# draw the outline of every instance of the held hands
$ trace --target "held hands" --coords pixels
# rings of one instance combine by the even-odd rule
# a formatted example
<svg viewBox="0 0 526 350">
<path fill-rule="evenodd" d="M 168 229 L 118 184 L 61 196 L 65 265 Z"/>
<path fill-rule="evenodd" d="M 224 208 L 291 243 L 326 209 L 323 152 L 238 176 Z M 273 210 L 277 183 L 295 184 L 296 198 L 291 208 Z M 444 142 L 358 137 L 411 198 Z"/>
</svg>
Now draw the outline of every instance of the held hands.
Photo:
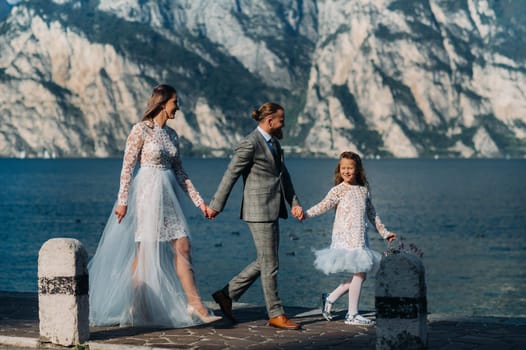
<svg viewBox="0 0 526 350">
<path fill-rule="evenodd" d="M 210 219 L 214 219 L 219 213 L 219 212 L 207 206 L 206 207 L 204 214 L 206 218 Z"/>
<path fill-rule="evenodd" d="M 304 212 L 302 207 L 297 205 L 291 208 L 291 214 L 300 221 L 304 220 L 305 218 Z"/>
<path fill-rule="evenodd" d="M 127 206 L 125 205 L 117 205 L 117 206 L 114 213 L 117 217 L 117 222 L 120 223 L 125 216 L 127 212 Z"/>
<path fill-rule="evenodd" d="M 218 212 L 213 209 L 212 209 L 207 205 L 204 203 L 202 203 L 199 207 L 206 218 L 211 219 L 216 218 L 214 217 L 218 215 Z"/>
</svg>

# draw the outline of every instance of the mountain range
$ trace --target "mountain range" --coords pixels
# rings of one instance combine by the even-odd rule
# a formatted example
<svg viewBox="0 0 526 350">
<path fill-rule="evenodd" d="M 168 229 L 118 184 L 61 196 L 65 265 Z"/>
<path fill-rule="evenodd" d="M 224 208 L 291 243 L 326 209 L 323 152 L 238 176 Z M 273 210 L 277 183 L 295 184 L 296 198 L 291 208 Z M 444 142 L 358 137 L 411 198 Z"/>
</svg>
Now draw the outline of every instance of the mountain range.
<svg viewBox="0 0 526 350">
<path fill-rule="evenodd" d="M 521 14 L 526 13 L 526 2 L 519 0 L 211 0 L 72 0 L 28 1 L 11 5 L 1 2 L 0 10 L 0 157 L 104 157 L 121 156 L 130 127 L 140 120 L 152 88 L 159 83 L 168 83 L 177 87 L 181 108 L 172 124 L 180 135 L 182 151 L 187 156 L 228 156 L 235 144 L 256 126 L 249 113 L 259 105 L 270 100 L 284 105 L 286 113 L 285 137 L 282 142 L 289 156 L 333 156 L 345 150 L 354 150 L 367 157 L 459 157 L 526 157 L 526 25 Z"/>
</svg>

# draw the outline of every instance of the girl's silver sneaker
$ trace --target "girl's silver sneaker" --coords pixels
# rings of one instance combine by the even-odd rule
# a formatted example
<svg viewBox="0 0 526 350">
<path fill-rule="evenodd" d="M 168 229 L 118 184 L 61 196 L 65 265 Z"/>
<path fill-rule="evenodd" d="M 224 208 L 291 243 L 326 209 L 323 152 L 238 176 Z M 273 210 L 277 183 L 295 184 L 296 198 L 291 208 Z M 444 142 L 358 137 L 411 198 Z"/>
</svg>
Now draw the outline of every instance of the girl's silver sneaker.
<svg viewBox="0 0 526 350">
<path fill-rule="evenodd" d="M 322 316 L 328 321 L 332 321 L 334 317 L 331 313 L 331 310 L 333 303 L 328 300 L 328 295 L 327 293 L 323 293 L 321 297 L 321 304 Z"/>
<path fill-rule="evenodd" d="M 375 325 L 375 322 L 362 316 L 358 314 L 353 315 L 347 314 L 345 318 L 345 319 L 344 323 L 348 325 L 355 325 L 370 326 Z"/>
</svg>

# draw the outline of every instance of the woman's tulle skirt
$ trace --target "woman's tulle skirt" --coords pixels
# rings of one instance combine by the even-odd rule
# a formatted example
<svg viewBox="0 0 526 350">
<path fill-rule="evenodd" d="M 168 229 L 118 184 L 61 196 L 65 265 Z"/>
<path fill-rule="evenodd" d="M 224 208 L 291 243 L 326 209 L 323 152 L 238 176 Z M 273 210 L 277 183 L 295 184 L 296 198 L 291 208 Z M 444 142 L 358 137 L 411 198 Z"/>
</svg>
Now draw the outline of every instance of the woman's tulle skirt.
<svg viewBox="0 0 526 350">
<path fill-rule="evenodd" d="M 382 254 L 365 247 L 363 248 L 355 248 L 351 249 L 337 248 L 330 248 L 314 251 L 315 255 L 315 259 L 314 264 L 315 268 L 327 274 L 342 272 L 357 273 L 362 272 L 376 274 L 379 267 L 380 262 L 382 258 Z"/>
<path fill-rule="evenodd" d="M 113 209 L 102 235 L 96 253 L 88 264 L 89 274 L 90 324 L 95 326 L 110 325 L 120 325 L 174 327 L 184 327 L 198 324 L 197 320 L 191 318 L 186 311 L 187 299 L 175 272 L 174 255 L 171 245 L 172 240 L 183 237 L 188 237 L 189 233 L 186 221 L 175 191 L 176 179 L 171 170 L 144 167 L 139 169 L 130 187 L 127 212 L 121 223 L 117 222 Z"/>
</svg>

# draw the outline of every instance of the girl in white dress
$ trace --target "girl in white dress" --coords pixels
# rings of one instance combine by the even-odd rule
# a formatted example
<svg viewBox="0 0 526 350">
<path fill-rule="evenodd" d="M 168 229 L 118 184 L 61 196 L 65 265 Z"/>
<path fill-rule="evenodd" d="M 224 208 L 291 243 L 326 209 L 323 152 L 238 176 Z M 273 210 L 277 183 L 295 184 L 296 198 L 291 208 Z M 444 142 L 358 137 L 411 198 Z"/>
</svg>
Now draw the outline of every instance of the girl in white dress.
<svg viewBox="0 0 526 350">
<path fill-rule="evenodd" d="M 177 133 L 166 125 L 167 119 L 173 119 L 178 108 L 176 90 L 168 85 L 159 85 L 153 91 L 142 121 L 134 125 L 127 140 L 120 179 L 120 187 L 116 204 L 104 230 L 96 252 L 89 264 L 90 323 L 97 326 L 118 324 L 123 325 L 181 327 L 216 321 L 221 318 L 211 314 L 203 304 L 197 290 L 191 265 L 189 230 L 175 190 L 176 184 L 189 195 L 194 205 L 205 214 L 207 207 L 182 167 Z M 133 172 L 137 162 L 141 165 L 133 179 Z"/>
<path fill-rule="evenodd" d="M 358 305 L 362 284 L 365 280 L 367 273 L 376 273 L 381 259 L 381 254 L 369 248 L 367 233 L 368 229 L 367 218 L 373 224 L 383 238 L 389 241 L 396 239 L 396 234 L 388 231 L 384 226 L 376 214 L 369 191 L 369 185 L 367 181 L 360 157 L 354 152 L 343 152 L 340 156 L 338 164 L 335 170 L 335 186 L 329 192 L 323 200 L 306 211 L 306 218 L 320 215 L 336 207 L 335 217 L 332 234 L 332 241 L 330 247 L 315 252 L 316 258 L 314 264 L 316 268 L 327 274 L 341 272 L 349 272 L 353 274 L 352 278 L 342 283 L 328 295 L 322 295 L 322 315 L 329 321 L 333 319 L 331 312 L 332 304 L 340 297 L 348 291 L 349 303 L 345 323 L 353 325 L 372 325 L 374 322 L 358 314 Z"/>
</svg>

